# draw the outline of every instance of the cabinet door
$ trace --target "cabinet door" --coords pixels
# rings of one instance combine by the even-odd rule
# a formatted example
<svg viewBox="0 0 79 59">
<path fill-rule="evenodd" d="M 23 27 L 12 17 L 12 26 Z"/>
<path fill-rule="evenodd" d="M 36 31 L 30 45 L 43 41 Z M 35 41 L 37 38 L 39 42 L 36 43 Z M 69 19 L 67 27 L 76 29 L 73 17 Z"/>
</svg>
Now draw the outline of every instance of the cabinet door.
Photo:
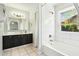
<svg viewBox="0 0 79 59">
<path fill-rule="evenodd" d="M 3 35 L 3 49 L 6 49 L 8 44 L 7 45 L 7 41 L 8 37 L 4 37 Z"/>
<path fill-rule="evenodd" d="M 12 43 L 11 42 L 12 46 L 13 47 L 19 46 L 18 45 L 18 36 L 16 35 L 14 35 L 11 37 L 12 41 L 11 39 Z"/>
<path fill-rule="evenodd" d="M 11 40 L 10 41 L 10 36 L 4 36 L 3 39 L 3 49 L 6 49 L 12 47 Z"/>
<path fill-rule="evenodd" d="M 27 42 L 30 43 L 34 42 L 33 41 L 33 35 L 32 34 L 28 34 L 28 38 Z"/>
<path fill-rule="evenodd" d="M 22 40 L 23 44 L 27 44 L 32 43 L 32 34 L 25 34 L 24 36 L 23 34 L 23 39 Z"/>
<path fill-rule="evenodd" d="M 23 44 L 23 40 L 22 35 L 18 35 L 18 39 L 17 37 L 18 44 L 19 46 Z"/>
<path fill-rule="evenodd" d="M 9 43 L 9 47 L 8 48 L 14 47 L 13 46 L 13 40 L 12 36 L 8 36 L 9 38 L 7 40 L 8 45 Z M 6 40 L 6 39 L 5 38 L 5 40 Z"/>
<path fill-rule="evenodd" d="M 19 46 L 22 45 L 22 40 L 21 35 L 16 35 L 12 36 L 12 41 L 14 42 L 11 43 L 13 47 Z"/>
<path fill-rule="evenodd" d="M 3 49 L 6 49 L 14 47 L 18 44 L 16 44 L 17 42 L 16 41 L 16 37 L 14 36 L 3 36 Z"/>
<path fill-rule="evenodd" d="M 28 34 L 24 34 L 26 35 L 23 35 L 23 44 L 28 44 Z"/>
</svg>

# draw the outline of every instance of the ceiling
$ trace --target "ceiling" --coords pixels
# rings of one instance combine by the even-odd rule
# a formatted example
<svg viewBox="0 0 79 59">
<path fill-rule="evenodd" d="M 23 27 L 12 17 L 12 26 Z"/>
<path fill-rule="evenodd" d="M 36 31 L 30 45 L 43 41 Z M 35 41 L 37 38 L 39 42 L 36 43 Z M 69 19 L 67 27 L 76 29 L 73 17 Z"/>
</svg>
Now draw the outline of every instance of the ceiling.
<svg viewBox="0 0 79 59">
<path fill-rule="evenodd" d="M 7 6 L 19 9 L 27 11 L 36 11 L 38 7 L 38 3 L 5 3 L 5 6 Z"/>
</svg>

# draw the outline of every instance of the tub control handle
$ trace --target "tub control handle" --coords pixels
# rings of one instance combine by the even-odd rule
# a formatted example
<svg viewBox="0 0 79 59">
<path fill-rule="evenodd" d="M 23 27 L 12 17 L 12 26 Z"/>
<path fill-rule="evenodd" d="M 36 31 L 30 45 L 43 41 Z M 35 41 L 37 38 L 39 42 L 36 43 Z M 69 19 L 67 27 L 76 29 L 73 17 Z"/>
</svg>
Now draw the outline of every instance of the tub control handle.
<svg viewBox="0 0 79 59">
<path fill-rule="evenodd" d="M 51 38 L 53 36 L 49 34 L 49 38 Z"/>
<path fill-rule="evenodd" d="M 50 42 L 53 42 L 53 40 L 50 40 Z"/>
</svg>

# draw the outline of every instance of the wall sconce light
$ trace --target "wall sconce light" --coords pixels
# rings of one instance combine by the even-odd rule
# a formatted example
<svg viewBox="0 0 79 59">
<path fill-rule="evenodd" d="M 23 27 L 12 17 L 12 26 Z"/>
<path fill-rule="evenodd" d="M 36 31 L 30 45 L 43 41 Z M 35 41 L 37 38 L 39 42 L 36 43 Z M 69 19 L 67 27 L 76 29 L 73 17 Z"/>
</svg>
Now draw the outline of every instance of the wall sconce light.
<svg viewBox="0 0 79 59">
<path fill-rule="evenodd" d="M 24 15 L 20 13 L 12 12 L 12 15 L 15 17 L 21 18 L 25 18 L 25 16 Z"/>
</svg>

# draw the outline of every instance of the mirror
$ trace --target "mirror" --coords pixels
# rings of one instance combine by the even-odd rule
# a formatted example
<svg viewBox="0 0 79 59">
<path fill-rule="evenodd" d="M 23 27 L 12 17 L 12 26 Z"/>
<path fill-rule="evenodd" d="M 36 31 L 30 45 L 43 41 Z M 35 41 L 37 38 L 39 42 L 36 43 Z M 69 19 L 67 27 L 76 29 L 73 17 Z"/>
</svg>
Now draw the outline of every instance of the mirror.
<svg viewBox="0 0 79 59">
<path fill-rule="evenodd" d="M 10 31 L 13 31 L 18 30 L 18 22 L 14 21 L 11 21 L 9 25 L 10 27 Z"/>
<path fill-rule="evenodd" d="M 8 32 L 15 32 L 20 30 L 21 24 L 22 21 L 19 19 L 8 17 L 7 20 L 6 24 L 7 22 L 6 26 L 7 28 L 6 27 L 7 31 Z"/>
</svg>

